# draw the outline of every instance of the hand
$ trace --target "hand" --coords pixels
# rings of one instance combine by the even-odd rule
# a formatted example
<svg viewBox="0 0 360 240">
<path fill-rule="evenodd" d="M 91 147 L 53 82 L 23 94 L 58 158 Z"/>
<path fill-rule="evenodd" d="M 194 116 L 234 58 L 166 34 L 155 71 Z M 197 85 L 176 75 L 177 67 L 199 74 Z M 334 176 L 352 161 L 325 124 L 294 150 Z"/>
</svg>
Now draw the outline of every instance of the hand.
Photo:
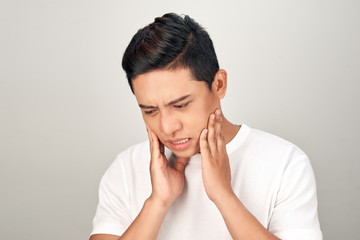
<svg viewBox="0 0 360 240">
<path fill-rule="evenodd" d="M 222 125 L 222 118 L 220 109 L 217 109 L 214 113 L 210 115 L 208 123 L 208 128 L 202 131 L 200 137 L 200 147 L 202 162 L 202 174 L 205 190 L 208 196 L 215 204 L 220 201 L 221 197 L 229 196 L 226 194 L 233 194 L 231 186 L 231 173 L 229 161 L 228 156 L 226 150 L 226 145 L 223 134 Z"/>
<path fill-rule="evenodd" d="M 152 188 L 152 193 L 150 198 L 161 203 L 164 207 L 170 207 L 173 202 L 182 192 L 184 184 L 184 170 L 188 160 L 187 158 L 179 158 L 176 160 L 175 169 L 170 166 L 168 161 L 164 153 L 164 146 L 159 140 L 156 134 L 147 126 L 147 130 L 150 143 L 151 159 L 150 165 L 150 169 Z"/>
</svg>

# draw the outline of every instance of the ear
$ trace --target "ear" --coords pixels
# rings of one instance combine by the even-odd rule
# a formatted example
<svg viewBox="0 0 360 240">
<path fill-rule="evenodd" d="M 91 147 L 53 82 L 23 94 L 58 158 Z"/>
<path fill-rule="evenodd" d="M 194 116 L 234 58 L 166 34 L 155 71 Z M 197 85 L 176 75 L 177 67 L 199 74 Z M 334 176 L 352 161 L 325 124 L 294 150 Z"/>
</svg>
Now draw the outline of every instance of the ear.
<svg viewBox="0 0 360 240">
<path fill-rule="evenodd" d="M 212 84 L 212 91 L 217 95 L 219 99 L 221 99 L 225 96 L 227 87 L 227 72 L 223 69 L 219 69 L 217 73 L 215 75 L 214 80 Z"/>
</svg>

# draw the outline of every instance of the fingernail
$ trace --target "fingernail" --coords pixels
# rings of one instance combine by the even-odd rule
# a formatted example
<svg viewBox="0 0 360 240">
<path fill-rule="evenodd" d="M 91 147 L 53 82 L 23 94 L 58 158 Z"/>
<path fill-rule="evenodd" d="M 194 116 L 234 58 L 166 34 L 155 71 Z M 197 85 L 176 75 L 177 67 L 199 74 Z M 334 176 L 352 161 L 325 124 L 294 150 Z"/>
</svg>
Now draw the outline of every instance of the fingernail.
<svg viewBox="0 0 360 240">
<path fill-rule="evenodd" d="M 218 115 L 220 115 L 221 114 L 221 110 L 219 109 L 217 109 L 215 113 Z"/>
<path fill-rule="evenodd" d="M 211 120 L 215 120 L 215 115 L 213 114 L 211 114 Z"/>
</svg>

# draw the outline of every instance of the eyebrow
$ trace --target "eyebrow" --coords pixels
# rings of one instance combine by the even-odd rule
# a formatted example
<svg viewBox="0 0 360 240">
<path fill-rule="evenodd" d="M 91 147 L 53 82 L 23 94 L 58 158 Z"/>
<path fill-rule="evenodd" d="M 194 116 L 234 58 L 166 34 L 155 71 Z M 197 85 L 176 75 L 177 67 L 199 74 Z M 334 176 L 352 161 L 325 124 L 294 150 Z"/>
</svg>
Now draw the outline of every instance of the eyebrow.
<svg viewBox="0 0 360 240">
<path fill-rule="evenodd" d="M 191 96 L 191 94 L 187 94 L 189 95 L 186 95 L 171 101 L 164 106 L 169 106 L 177 103 L 184 100 L 189 97 Z M 139 104 L 139 107 L 143 109 L 153 109 L 158 107 L 147 105 Z"/>
</svg>

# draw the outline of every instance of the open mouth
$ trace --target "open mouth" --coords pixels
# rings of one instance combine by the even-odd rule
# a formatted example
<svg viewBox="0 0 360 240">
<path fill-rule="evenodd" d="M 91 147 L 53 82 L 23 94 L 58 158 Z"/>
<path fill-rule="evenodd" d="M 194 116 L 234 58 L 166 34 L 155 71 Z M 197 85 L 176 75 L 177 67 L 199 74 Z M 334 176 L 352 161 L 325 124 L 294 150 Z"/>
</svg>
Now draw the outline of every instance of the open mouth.
<svg viewBox="0 0 360 240">
<path fill-rule="evenodd" d="M 179 140 L 181 141 L 171 142 L 174 144 L 181 144 L 189 141 L 190 140 L 188 137 L 187 139 Z"/>
<path fill-rule="evenodd" d="M 174 141 L 175 140 L 169 141 L 167 142 L 169 142 L 172 149 L 175 150 L 184 150 L 189 147 L 191 142 L 191 138 L 185 138 L 183 139 L 177 139 Z"/>
</svg>

